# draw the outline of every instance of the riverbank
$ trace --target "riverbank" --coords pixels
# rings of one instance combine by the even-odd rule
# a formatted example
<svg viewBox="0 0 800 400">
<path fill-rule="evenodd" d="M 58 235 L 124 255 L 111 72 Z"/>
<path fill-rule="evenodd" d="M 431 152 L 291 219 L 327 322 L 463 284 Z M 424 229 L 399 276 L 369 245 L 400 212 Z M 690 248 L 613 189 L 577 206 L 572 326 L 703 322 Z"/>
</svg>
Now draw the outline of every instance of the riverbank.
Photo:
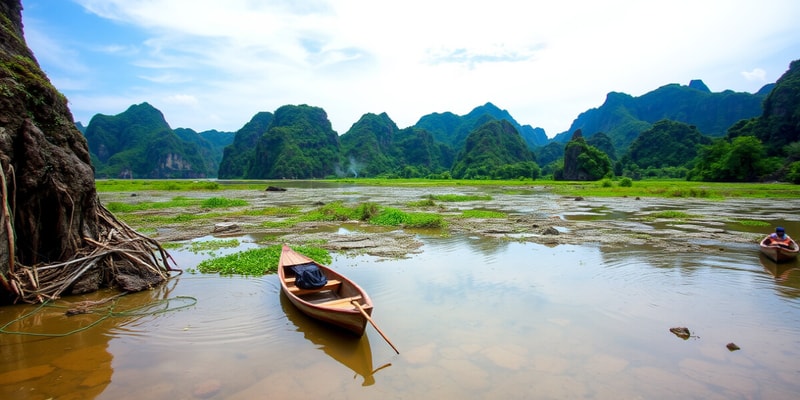
<svg viewBox="0 0 800 400">
<path fill-rule="evenodd" d="M 417 252 L 421 244 L 417 235 L 471 235 L 552 245 L 567 244 L 595 244 L 599 246 L 651 246 L 668 252 L 685 251 L 695 252 L 718 251 L 729 245 L 753 245 L 776 224 L 785 224 L 790 233 L 798 230 L 800 199 L 788 198 L 777 201 L 769 198 L 777 193 L 769 187 L 751 187 L 743 197 L 657 197 L 598 195 L 598 184 L 577 194 L 577 186 L 561 187 L 534 184 L 488 185 L 483 182 L 474 185 L 362 184 L 358 182 L 328 182 L 288 181 L 281 184 L 281 191 L 268 191 L 263 183 L 226 184 L 222 189 L 100 191 L 101 202 L 121 210 L 120 204 L 132 205 L 129 210 L 114 213 L 135 229 L 162 242 L 182 242 L 211 235 L 221 237 L 253 235 L 265 244 L 288 243 L 313 243 L 331 251 L 396 258 Z M 363 221 L 298 221 L 297 217 L 335 202 L 352 205 L 368 202 L 409 212 L 434 213 L 445 221 L 443 228 L 423 229 L 376 226 Z M 238 200 L 231 207 L 211 208 L 201 206 L 203 201 L 210 198 Z M 701 185 L 682 187 L 700 194 Z M 455 198 L 455 201 L 436 201 L 431 198 Z M 782 188 L 782 193 L 791 193 L 791 188 Z M 478 213 L 465 213 L 469 210 L 483 211 Z"/>
</svg>

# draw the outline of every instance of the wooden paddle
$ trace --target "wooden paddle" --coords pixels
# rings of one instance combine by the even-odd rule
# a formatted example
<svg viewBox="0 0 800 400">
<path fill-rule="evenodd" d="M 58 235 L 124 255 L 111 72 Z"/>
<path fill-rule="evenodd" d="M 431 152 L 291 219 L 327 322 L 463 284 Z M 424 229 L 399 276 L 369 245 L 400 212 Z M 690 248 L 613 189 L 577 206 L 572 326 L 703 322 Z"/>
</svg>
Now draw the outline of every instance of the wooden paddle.
<svg viewBox="0 0 800 400">
<path fill-rule="evenodd" d="M 355 305 L 366 319 L 367 319 L 388 344 L 392 347 L 397 354 L 399 354 L 399 351 L 397 349 L 388 338 L 377 325 L 370 316 L 363 308 L 360 303 L 356 300 L 352 300 L 351 303 Z"/>
</svg>

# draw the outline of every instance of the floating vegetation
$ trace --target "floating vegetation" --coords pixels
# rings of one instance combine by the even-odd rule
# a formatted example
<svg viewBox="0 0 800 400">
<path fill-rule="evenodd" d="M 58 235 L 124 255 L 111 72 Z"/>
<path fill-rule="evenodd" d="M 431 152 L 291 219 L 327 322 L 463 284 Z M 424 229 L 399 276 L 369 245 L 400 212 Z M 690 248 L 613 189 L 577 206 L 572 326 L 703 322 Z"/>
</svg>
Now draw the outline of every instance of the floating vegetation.
<svg viewBox="0 0 800 400">
<path fill-rule="evenodd" d="M 277 268 L 282 246 L 283 245 L 273 245 L 268 247 L 252 249 L 220 257 L 205 260 L 200 263 L 197 268 L 201 273 L 218 273 L 222 275 L 237 275 L 259 276 L 264 274 L 277 272 Z M 294 250 L 322 264 L 329 264 L 332 260 L 332 258 L 327 250 L 318 247 L 308 246 L 293 246 Z"/>
<path fill-rule="evenodd" d="M 218 250 L 224 248 L 234 248 L 240 246 L 240 241 L 237 239 L 230 239 L 224 240 L 220 239 L 218 240 L 194 241 L 189 243 L 189 248 L 191 252 L 195 253 L 199 253 L 205 251 L 211 251 Z"/>
</svg>

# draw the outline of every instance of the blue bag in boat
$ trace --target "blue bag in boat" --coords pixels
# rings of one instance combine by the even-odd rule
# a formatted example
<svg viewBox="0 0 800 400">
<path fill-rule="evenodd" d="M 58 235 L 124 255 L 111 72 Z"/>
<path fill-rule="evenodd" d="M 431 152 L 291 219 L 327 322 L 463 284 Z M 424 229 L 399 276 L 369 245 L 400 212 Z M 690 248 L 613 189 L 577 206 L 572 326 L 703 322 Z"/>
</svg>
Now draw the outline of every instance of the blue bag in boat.
<svg viewBox="0 0 800 400">
<path fill-rule="evenodd" d="M 323 272 L 319 269 L 317 265 L 312 263 L 291 266 L 291 269 L 295 272 L 296 276 L 295 285 L 302 289 L 318 289 L 322 287 L 327 283 L 327 279 Z"/>
</svg>

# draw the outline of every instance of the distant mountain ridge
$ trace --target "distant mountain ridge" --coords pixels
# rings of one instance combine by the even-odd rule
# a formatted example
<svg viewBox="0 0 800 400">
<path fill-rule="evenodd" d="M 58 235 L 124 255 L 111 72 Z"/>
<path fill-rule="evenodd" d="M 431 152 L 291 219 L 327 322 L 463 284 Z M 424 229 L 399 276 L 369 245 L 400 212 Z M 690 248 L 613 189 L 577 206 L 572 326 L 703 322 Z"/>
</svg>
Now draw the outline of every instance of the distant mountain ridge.
<svg viewBox="0 0 800 400">
<path fill-rule="evenodd" d="M 486 115 L 498 120 L 506 120 L 515 127 L 530 148 L 546 145 L 549 140 L 543 128 L 534 128 L 529 125 L 520 125 L 510 114 L 507 110 L 501 109 L 489 102 L 482 106 L 476 107 L 466 115 L 458 116 L 450 112 L 429 114 L 421 117 L 414 127 L 428 130 L 433 134 L 435 139 L 456 148 L 461 147 L 469 133 L 484 122 Z"/>
<path fill-rule="evenodd" d="M 767 85 L 754 94 L 727 90 L 719 93 L 711 92 L 701 80 L 692 80 L 688 86 L 669 84 L 638 97 L 616 92 L 610 92 L 601 106 L 582 113 L 575 119 L 568 130 L 556 135 L 552 140 L 556 142 L 565 143 L 570 140 L 572 133 L 579 129 L 583 132 L 584 137 L 588 138 L 599 132 L 603 132 L 610 137 L 616 149 L 624 150 L 633 142 L 640 133 L 648 129 L 657 121 L 667 119 L 696 126 L 703 134 L 713 137 L 721 137 L 725 135 L 728 128 L 738 121 L 760 115 L 762 111 L 762 103 L 774 84 Z"/>
<path fill-rule="evenodd" d="M 713 94 L 701 80 L 693 80 L 687 86 L 668 84 L 639 97 L 610 92 L 602 106 L 580 113 L 569 130 L 548 139 L 543 129 L 519 124 L 507 111 L 488 102 L 463 115 L 447 112 L 426 114 L 413 126 L 400 129 L 387 114 L 365 114 L 346 132 L 340 135 L 333 131 L 324 109 L 306 105 L 286 105 L 273 112 L 259 112 L 235 134 L 215 131 L 197 132 L 184 128 L 171 129 L 160 112 L 147 103 L 132 106 L 124 112 L 115 116 L 96 115 L 86 127 L 75 124 L 87 136 L 97 177 L 188 178 L 212 177 L 245 179 L 316 178 L 328 176 L 395 176 L 404 177 L 435 176 L 455 172 L 454 166 L 462 161 L 469 136 L 482 127 L 482 135 L 516 135 L 529 151 L 536 151 L 541 167 L 564 155 L 564 143 L 576 129 L 582 130 L 587 145 L 596 146 L 613 160 L 624 153 L 637 137 L 661 120 L 674 120 L 695 127 L 703 135 L 722 137 L 733 123 L 762 114 L 761 103 L 774 85 L 767 85 L 755 94 L 726 91 Z M 526 164 L 537 158 L 505 159 L 502 151 L 518 151 L 514 140 L 491 141 L 484 137 L 480 142 L 491 143 L 506 149 L 500 151 L 481 145 L 491 156 L 487 158 L 471 154 L 466 158 L 494 165 L 517 163 L 525 177 L 532 173 Z M 498 171 L 460 165 L 458 171 L 486 177 L 497 176 Z M 485 128 L 492 121 L 506 121 L 507 125 Z"/>
</svg>

